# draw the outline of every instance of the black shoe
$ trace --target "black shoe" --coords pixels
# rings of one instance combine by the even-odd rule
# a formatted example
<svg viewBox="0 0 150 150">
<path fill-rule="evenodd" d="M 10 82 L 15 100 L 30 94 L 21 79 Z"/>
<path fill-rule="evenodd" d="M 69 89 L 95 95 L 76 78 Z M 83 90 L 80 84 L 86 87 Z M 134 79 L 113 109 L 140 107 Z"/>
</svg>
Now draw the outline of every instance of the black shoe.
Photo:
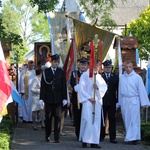
<svg viewBox="0 0 150 150">
<path fill-rule="evenodd" d="M 82 142 L 82 148 L 86 148 L 87 147 L 87 143 Z"/>
<path fill-rule="evenodd" d="M 110 143 L 112 143 L 116 144 L 118 142 L 115 140 L 110 140 Z"/>
<path fill-rule="evenodd" d="M 28 123 L 28 121 L 23 120 L 22 122 L 24 123 Z"/>
<path fill-rule="evenodd" d="M 44 127 L 46 126 L 41 126 L 42 129 L 46 128 Z"/>
<path fill-rule="evenodd" d="M 50 141 L 48 137 L 46 137 L 45 140 L 45 142 L 49 142 Z"/>
<path fill-rule="evenodd" d="M 55 140 L 54 143 L 59 143 L 59 140 Z"/>
<path fill-rule="evenodd" d="M 34 123 L 32 121 L 28 121 L 27 123 Z"/>
<path fill-rule="evenodd" d="M 100 149 L 102 147 L 97 144 L 91 144 L 91 148 L 95 148 Z"/>
<path fill-rule="evenodd" d="M 39 130 L 37 128 L 33 126 L 33 130 Z"/>
<path fill-rule="evenodd" d="M 137 145 L 137 140 L 135 140 L 133 141 L 132 142 L 133 145 Z"/>
</svg>

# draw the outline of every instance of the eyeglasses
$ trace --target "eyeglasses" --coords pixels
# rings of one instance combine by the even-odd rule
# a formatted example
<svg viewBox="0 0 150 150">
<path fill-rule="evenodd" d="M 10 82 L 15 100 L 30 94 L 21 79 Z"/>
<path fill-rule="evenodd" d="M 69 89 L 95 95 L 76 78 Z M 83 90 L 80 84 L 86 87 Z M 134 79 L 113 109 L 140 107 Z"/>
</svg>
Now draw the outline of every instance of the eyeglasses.
<svg viewBox="0 0 150 150">
<path fill-rule="evenodd" d="M 109 68 L 107 69 L 113 68 L 111 66 L 109 67 L 103 67 L 105 68 Z"/>
</svg>

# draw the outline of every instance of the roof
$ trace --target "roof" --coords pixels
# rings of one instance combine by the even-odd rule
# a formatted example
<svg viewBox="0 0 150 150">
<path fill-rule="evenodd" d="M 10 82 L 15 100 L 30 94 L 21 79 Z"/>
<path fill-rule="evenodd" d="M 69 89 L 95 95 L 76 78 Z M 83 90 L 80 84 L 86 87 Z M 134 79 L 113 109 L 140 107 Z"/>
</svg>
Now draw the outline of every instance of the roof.
<svg viewBox="0 0 150 150">
<path fill-rule="evenodd" d="M 132 21 L 132 20 L 136 20 L 141 12 L 148 7 L 149 3 L 149 0 L 124 0 L 124 2 L 121 1 L 123 0 L 114 0 L 114 1 L 116 5 L 116 6 L 111 12 L 111 16 L 114 21 L 115 19 L 116 24 L 119 26 L 123 26 L 128 23 Z M 80 12 L 80 7 L 79 9 L 78 5 L 76 1 L 78 0 L 65 0 L 65 6 L 66 10 L 64 11 L 71 12 Z"/>
<path fill-rule="evenodd" d="M 116 7 L 112 10 L 111 15 L 113 20 L 114 19 L 117 25 L 119 26 L 123 26 L 128 23 L 132 21 L 132 20 L 136 20 L 139 16 L 139 15 L 143 10 L 147 8 L 149 4 L 149 0 L 127 0 L 123 4 L 121 0 L 114 0 L 116 4 Z"/>
<path fill-rule="evenodd" d="M 135 37 L 126 36 L 122 38 L 124 39 L 121 41 L 121 48 L 124 49 L 136 49 L 138 47 L 138 43 Z"/>
<path fill-rule="evenodd" d="M 128 36 L 124 36 L 123 38 L 124 39 L 120 41 L 121 49 L 130 49 L 128 50 L 133 49 L 139 48 L 138 47 L 138 43 L 135 37 Z M 117 40 L 118 42 L 117 37 L 115 40 L 114 47 L 117 47 L 118 43 Z"/>
</svg>

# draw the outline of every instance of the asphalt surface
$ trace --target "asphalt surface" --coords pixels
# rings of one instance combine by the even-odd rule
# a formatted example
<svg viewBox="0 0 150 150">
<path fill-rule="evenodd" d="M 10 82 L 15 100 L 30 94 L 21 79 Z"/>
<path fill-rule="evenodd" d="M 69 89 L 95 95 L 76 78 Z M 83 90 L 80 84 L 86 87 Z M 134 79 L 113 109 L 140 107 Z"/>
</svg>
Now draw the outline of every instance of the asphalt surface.
<svg viewBox="0 0 150 150">
<path fill-rule="evenodd" d="M 66 136 L 61 136 L 60 141 L 60 143 L 54 143 L 53 140 L 53 132 L 51 136 L 50 142 L 45 142 L 45 135 L 44 128 L 43 130 L 40 126 L 40 123 L 38 123 L 38 130 L 33 130 L 32 124 L 30 123 L 24 123 L 20 121 L 15 129 L 13 140 L 11 146 L 11 150 L 57 150 L 75 150 L 86 149 L 91 150 L 96 148 L 90 148 L 90 145 L 88 145 L 88 148 L 82 148 L 82 143 L 78 141 L 77 141 L 76 137 L 74 133 L 74 127 L 72 126 L 72 122 L 68 115 L 65 119 L 64 128 L 64 134 L 65 132 Z M 117 138 L 116 138 L 118 142 L 117 144 L 110 143 L 109 140 L 109 136 L 106 136 L 105 140 L 102 142 L 100 142 L 101 149 L 104 150 L 150 150 L 150 147 L 144 145 L 142 141 L 139 141 L 137 145 L 133 145 L 129 143 L 125 143 L 124 140 L 124 133 L 123 124 L 119 121 L 117 119 Z"/>
</svg>

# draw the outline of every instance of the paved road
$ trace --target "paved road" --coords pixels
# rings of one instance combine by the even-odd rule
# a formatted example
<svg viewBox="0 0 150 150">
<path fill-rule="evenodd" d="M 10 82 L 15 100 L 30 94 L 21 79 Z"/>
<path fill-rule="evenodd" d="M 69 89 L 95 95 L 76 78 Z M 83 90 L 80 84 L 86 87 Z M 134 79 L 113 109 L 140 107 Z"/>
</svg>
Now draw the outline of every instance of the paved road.
<svg viewBox="0 0 150 150">
<path fill-rule="evenodd" d="M 11 150 L 54 150 L 78 150 L 83 149 L 80 142 L 77 141 L 75 136 L 74 133 L 74 128 L 68 116 L 65 120 L 64 132 L 66 133 L 66 136 L 61 136 L 60 143 L 57 144 L 52 142 L 53 140 L 53 133 L 51 136 L 51 142 L 48 143 L 44 141 L 44 136 L 45 138 L 44 131 L 44 130 L 40 128 L 40 124 L 38 130 L 36 130 L 36 131 L 32 129 L 32 124 L 30 124 L 19 122 L 15 130 L 14 136 L 11 148 Z M 147 147 L 142 144 L 142 142 L 138 142 L 140 143 L 136 145 L 127 144 L 123 142 L 124 135 L 122 126 L 120 125 L 121 126 L 117 126 L 117 138 L 118 144 L 113 144 L 109 142 L 108 136 L 106 137 L 104 141 L 100 143 L 101 149 L 104 150 L 147 150 L 149 149 L 150 150 L 150 147 Z M 86 148 L 84 149 L 93 150 L 93 148 L 92 148 Z"/>
</svg>

